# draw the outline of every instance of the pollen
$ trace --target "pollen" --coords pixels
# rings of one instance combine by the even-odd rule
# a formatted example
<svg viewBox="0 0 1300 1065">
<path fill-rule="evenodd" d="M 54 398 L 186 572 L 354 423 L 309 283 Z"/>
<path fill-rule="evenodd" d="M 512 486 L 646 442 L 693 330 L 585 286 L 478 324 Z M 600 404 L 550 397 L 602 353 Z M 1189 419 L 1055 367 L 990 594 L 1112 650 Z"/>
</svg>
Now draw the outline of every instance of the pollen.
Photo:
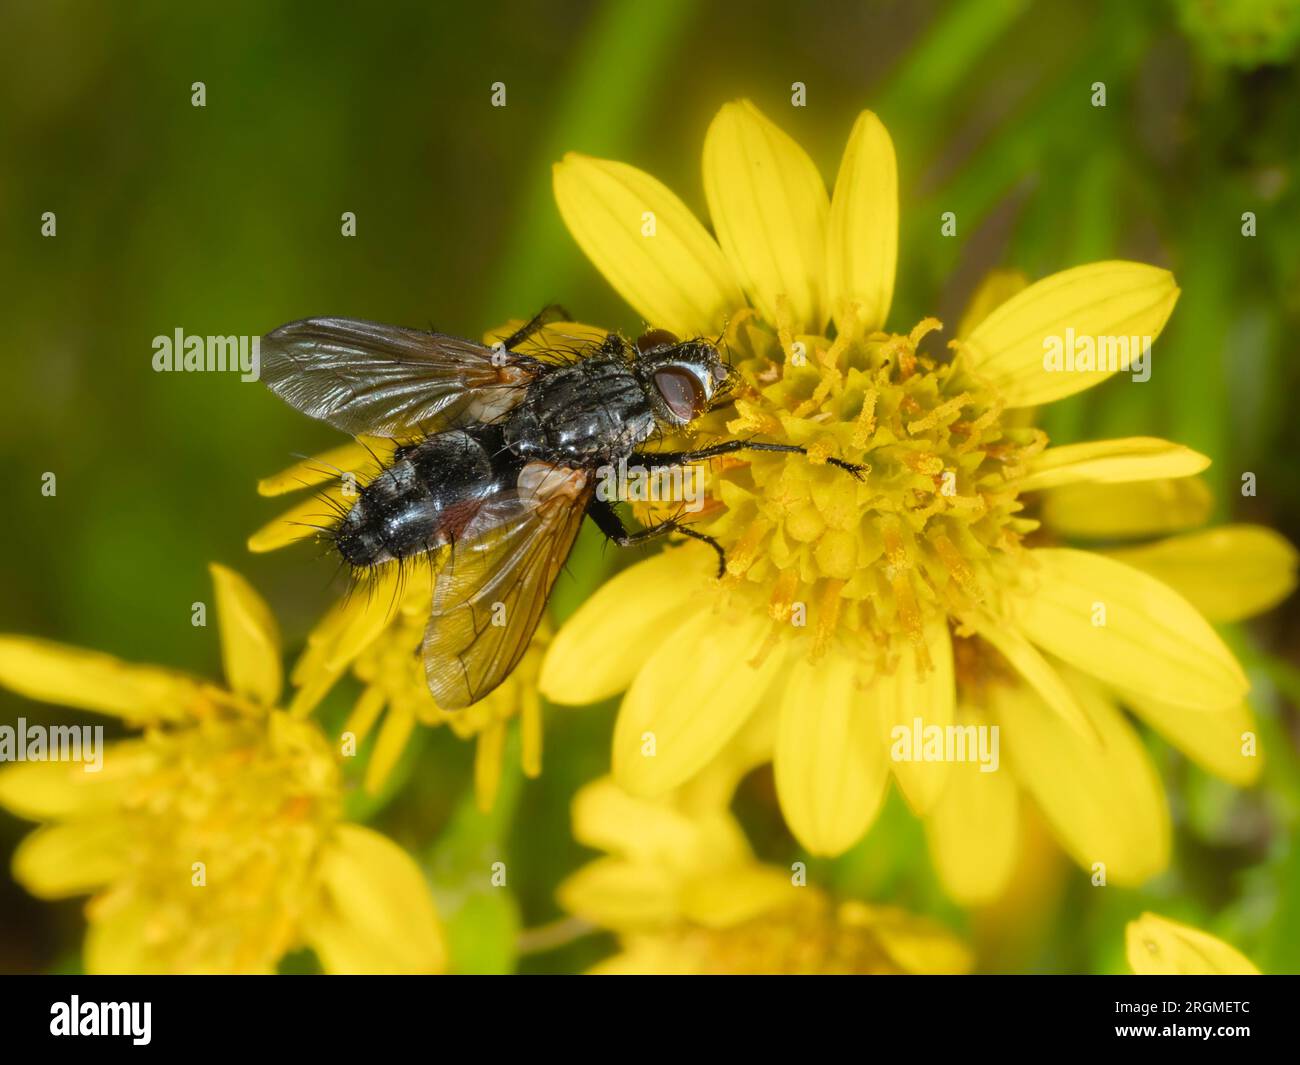
<svg viewBox="0 0 1300 1065">
<path fill-rule="evenodd" d="M 923 633 L 937 617 L 955 617 L 979 604 L 998 587 L 997 571 L 1020 548 L 1021 522 L 1014 484 L 1029 458 L 1046 445 L 1042 431 L 1004 423 L 998 394 L 942 357 L 924 351 L 926 337 L 943 326 L 929 317 L 907 333 L 825 337 L 795 336 L 784 321 L 773 330 L 751 315 L 742 313 L 729 326 L 725 341 L 744 383 L 730 415 L 714 414 L 701 425 L 702 434 L 725 438 L 751 435 L 802 446 L 808 454 L 755 453 L 711 468 L 709 519 L 698 526 L 720 541 L 729 557 L 721 594 L 752 601 L 749 592 L 760 591 L 776 626 L 805 624 L 792 603 L 807 603 L 808 654 L 815 659 L 840 638 L 867 649 L 882 669 L 892 668 L 901 639 L 916 646 L 925 663 Z M 826 462 L 831 457 L 867 466 L 860 481 Z"/>
<path fill-rule="evenodd" d="M 277 712 L 268 722 L 214 719 L 198 728 L 147 732 L 134 755 L 123 797 L 124 837 L 130 850 L 129 873 L 91 903 L 96 916 L 104 917 L 120 908 L 147 907 L 146 946 L 183 972 L 255 972 L 267 970 L 281 954 L 294 947 L 293 934 L 305 900 L 311 897 L 320 850 L 342 813 L 338 766 L 327 742 L 317 728 Z"/>
</svg>

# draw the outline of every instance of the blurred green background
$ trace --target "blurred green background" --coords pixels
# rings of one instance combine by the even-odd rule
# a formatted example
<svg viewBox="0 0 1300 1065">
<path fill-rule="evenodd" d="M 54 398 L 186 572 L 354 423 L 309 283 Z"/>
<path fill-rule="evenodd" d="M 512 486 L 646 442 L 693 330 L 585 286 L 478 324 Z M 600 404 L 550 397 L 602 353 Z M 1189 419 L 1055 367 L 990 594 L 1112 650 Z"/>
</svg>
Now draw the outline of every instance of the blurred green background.
<svg viewBox="0 0 1300 1065">
<path fill-rule="evenodd" d="M 704 216 L 698 157 L 708 120 L 724 100 L 747 95 L 810 150 L 830 181 L 855 114 L 867 106 L 881 114 L 899 148 L 903 218 L 894 327 L 935 312 L 952 327 L 969 292 L 991 266 L 1016 266 L 1035 277 L 1093 259 L 1126 256 L 1172 267 L 1184 291 L 1146 388 L 1102 387 L 1051 409 L 1054 440 L 1139 433 L 1168 436 L 1210 453 L 1222 515 L 1268 523 L 1300 542 L 1300 477 L 1296 477 L 1300 239 L 1300 12 L 1289 2 L 1006 0 L 790 3 L 613 2 L 343 5 L 253 2 L 168 4 L 9 0 L 0 14 L 0 226 L 4 385 L 0 392 L 0 440 L 7 476 L 0 631 L 29 633 L 215 675 L 219 667 L 215 629 L 190 626 L 190 603 L 210 598 L 206 564 L 217 559 L 246 573 L 277 610 L 290 654 L 339 589 L 310 547 L 251 558 L 243 541 L 280 507 L 255 495 L 255 479 L 340 440 L 236 375 L 154 374 L 151 341 L 156 334 L 258 334 L 305 315 L 350 315 L 470 335 L 558 300 L 581 319 L 633 331 L 641 325 L 577 252 L 550 199 L 550 163 L 569 149 L 630 161 L 657 175 Z M 1300 774 L 1296 759 L 1300 606 L 1294 601 L 1232 637 L 1252 673 L 1270 767 L 1249 795 L 1216 784 L 1159 744 L 1152 747 L 1169 781 L 1178 834 L 1174 869 L 1141 891 L 1093 891 L 1071 874 L 1033 919 L 987 918 L 983 932 L 940 899 L 917 825 L 894 801 L 864 845 L 813 874 L 848 893 L 910 905 L 1002 943 L 984 957 L 988 968 L 1121 972 L 1124 921 L 1148 907 L 1227 936 L 1268 971 L 1300 971 Z M 549 712 L 544 777 L 524 784 L 513 769 L 492 818 L 466 806 L 472 751 L 444 729 L 422 733 L 370 818 L 429 862 L 462 969 L 574 970 L 609 950 L 602 936 L 515 961 L 514 931 L 555 920 L 554 885 L 585 857 L 568 833 L 568 803 L 576 787 L 606 770 L 614 706 Z M 82 904 L 40 904 L 0 877 L 0 972 L 77 969 Z M 761 773 L 743 787 L 739 807 L 762 855 L 784 861 L 792 851 Z M 561 615 L 620 563 L 588 531 L 555 600 Z M 471 872 L 508 856 L 511 892 L 481 890 Z M 0 855 L 5 863 L 27 825 L 0 814 Z M 36 710 L 0 692 L 0 722 Z M 1258 497 L 1235 494 L 1243 470 L 1258 474 Z M 344 684 L 323 712 L 341 715 L 354 689 Z M 939 235 L 943 211 L 958 215 L 957 238 Z M 356 212 L 357 236 L 340 236 L 341 212 Z M 57 213 L 57 238 L 40 236 L 44 211 Z M 506 82 L 507 107 L 489 106 L 494 81 Z M 807 84 L 807 107 L 789 105 L 794 81 Z M 57 473 L 57 497 L 40 495 L 43 472 Z M 1242 212 L 1256 213 L 1258 236 L 1242 237 Z M 194 81 L 206 83 L 207 107 L 190 106 Z M 1107 107 L 1091 106 L 1093 82 L 1106 83 Z"/>
</svg>

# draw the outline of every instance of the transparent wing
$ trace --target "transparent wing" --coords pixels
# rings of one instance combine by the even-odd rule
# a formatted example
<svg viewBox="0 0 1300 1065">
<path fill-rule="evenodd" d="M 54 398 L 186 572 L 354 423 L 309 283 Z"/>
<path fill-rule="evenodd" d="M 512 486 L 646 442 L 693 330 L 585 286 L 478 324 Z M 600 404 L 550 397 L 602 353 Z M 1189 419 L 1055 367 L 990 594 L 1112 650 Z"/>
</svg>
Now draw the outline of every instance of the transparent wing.
<svg viewBox="0 0 1300 1065">
<path fill-rule="evenodd" d="M 536 359 L 459 338 L 353 319 L 317 318 L 290 323 L 275 330 L 261 340 L 261 377 L 271 390 L 298 410 L 350 434 L 395 437 L 459 427 L 472 422 L 492 422 L 506 413 L 522 399 L 528 384 L 542 366 Z"/>
<path fill-rule="evenodd" d="M 591 473 L 531 462 L 521 473 L 518 486 L 485 500 L 455 543 L 435 585 L 432 613 L 423 642 L 423 661 L 430 690 L 442 709 L 466 708 L 495 689 L 521 660 L 538 625 L 554 583 L 571 550 L 595 484 Z"/>
</svg>

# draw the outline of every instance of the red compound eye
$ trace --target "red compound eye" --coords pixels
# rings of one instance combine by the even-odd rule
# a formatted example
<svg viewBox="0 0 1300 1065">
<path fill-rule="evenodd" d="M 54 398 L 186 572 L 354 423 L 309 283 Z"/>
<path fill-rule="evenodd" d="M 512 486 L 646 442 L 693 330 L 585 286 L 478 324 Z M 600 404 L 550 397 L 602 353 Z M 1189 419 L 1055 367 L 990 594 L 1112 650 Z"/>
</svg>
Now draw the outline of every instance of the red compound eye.
<svg viewBox="0 0 1300 1065">
<path fill-rule="evenodd" d="M 692 420 L 704 411 L 707 405 L 707 399 L 699 381 L 693 373 L 681 367 L 667 366 L 655 371 L 653 376 L 654 384 L 674 417 L 684 423 Z"/>
</svg>

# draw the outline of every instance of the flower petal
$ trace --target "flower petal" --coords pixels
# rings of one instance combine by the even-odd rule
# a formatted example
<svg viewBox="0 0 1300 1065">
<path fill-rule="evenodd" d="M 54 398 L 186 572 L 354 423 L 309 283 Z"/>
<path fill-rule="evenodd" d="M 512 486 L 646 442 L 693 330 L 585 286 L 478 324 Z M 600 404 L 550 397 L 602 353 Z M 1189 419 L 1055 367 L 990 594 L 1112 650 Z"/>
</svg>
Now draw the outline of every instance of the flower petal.
<svg viewBox="0 0 1300 1065">
<path fill-rule="evenodd" d="M 394 441 L 378 438 L 364 438 L 344 444 L 311 457 L 306 458 L 279 472 L 260 480 L 257 487 L 258 493 L 264 496 L 277 496 L 338 479 L 341 471 L 353 473 L 359 483 L 363 483 L 377 468 L 373 455 L 377 453 L 386 457 L 392 453 Z"/>
<path fill-rule="evenodd" d="M 1126 953 L 1129 967 L 1138 975 L 1260 975 L 1259 970 L 1241 953 L 1223 941 L 1193 927 L 1147 912 L 1138 919 L 1128 923 L 1126 930 Z"/>
<path fill-rule="evenodd" d="M 969 760 L 954 765 L 939 801 L 924 822 L 934 866 L 948 893 L 963 906 L 985 905 L 1002 895 L 1015 868 L 1020 846 L 1019 794 L 1013 774 L 1002 764 L 994 771 L 984 772 L 978 762 Z M 969 710 L 961 710 L 956 721 L 963 726 L 990 727 L 984 716 Z"/>
<path fill-rule="evenodd" d="M 45 899 L 63 898 L 89 893 L 122 874 L 130 865 L 131 838 L 125 821 L 107 817 L 44 826 L 24 838 L 14 853 L 12 867 L 14 879 L 32 894 Z"/>
<path fill-rule="evenodd" d="M 908 642 L 901 651 L 899 664 L 894 673 L 873 678 L 871 684 L 881 709 L 882 743 L 892 752 L 894 728 L 903 728 L 910 736 L 915 718 L 922 719 L 923 727 L 935 726 L 945 730 L 953 723 L 955 691 L 952 645 L 946 618 L 941 617 L 925 629 L 925 644 L 932 668 L 922 671 L 917 660 L 917 649 Z M 943 793 L 951 766 L 947 760 L 929 761 L 918 758 L 903 760 L 890 758 L 890 766 L 908 803 L 919 816 L 927 813 Z"/>
<path fill-rule="evenodd" d="M 85 970 L 89 975 L 155 975 L 174 971 L 173 959 L 155 943 L 150 943 L 149 928 L 157 919 L 156 909 L 147 900 L 134 899 L 113 907 L 110 914 L 95 917 L 88 925 L 83 949 Z"/>
<path fill-rule="evenodd" d="M 288 708 L 296 716 L 305 716 L 311 712 L 345 670 L 393 621 L 400 571 L 395 567 L 389 567 L 379 573 L 364 594 L 355 594 L 331 607 L 309 635 L 306 647 L 293 666 L 291 680 L 298 688 Z"/>
<path fill-rule="evenodd" d="M 710 928 L 732 927 L 790 902 L 793 892 L 802 889 L 794 887 L 790 876 L 783 870 L 754 863 L 724 870 L 692 880 L 684 887 L 681 898 L 682 913 L 687 919 Z"/>
<path fill-rule="evenodd" d="M 822 177 L 805 151 L 746 99 L 724 105 L 709 126 L 703 149 L 704 187 L 711 217 L 722 249 L 734 267 L 744 290 L 767 323 L 778 323 L 778 300 L 783 297 L 789 301 L 792 332 L 820 334 L 827 319 L 825 283 L 829 200 Z"/>
<path fill-rule="evenodd" d="M 383 720 L 366 768 L 364 787 L 367 794 L 374 795 L 379 793 L 398 762 L 414 729 L 416 721 L 413 709 L 409 701 L 403 700 L 391 706 Z"/>
<path fill-rule="evenodd" d="M 1007 598 L 1017 624 L 1036 645 L 1113 686 L 1133 692 L 1149 692 L 1173 704 L 1201 710 L 1223 709 L 1240 703 L 1250 686 L 1234 656 L 1208 623 L 1184 598 L 1145 572 L 1095 553 L 1065 548 L 1042 548 L 1031 551 L 1035 581 L 1029 594 Z"/>
<path fill-rule="evenodd" d="M 1205 770 L 1239 787 L 1245 787 L 1254 783 L 1262 771 L 1264 758 L 1253 713 L 1245 702 L 1212 711 L 1192 710 L 1167 704 L 1149 695 L 1120 692 L 1119 697 L 1134 713 Z"/>
<path fill-rule="evenodd" d="M 849 655 L 833 652 L 814 664 L 799 655 L 787 670 L 774 758 L 775 781 L 783 815 L 795 838 L 815 856 L 837 856 L 858 841 L 872 823 L 883 801 L 889 770 L 886 747 L 881 734 L 882 703 L 874 687 L 860 687 L 857 662 Z"/>
<path fill-rule="evenodd" d="M 1066 270 L 1036 282 L 991 313 L 966 339 L 963 346 L 971 369 L 1000 391 L 1010 408 L 1054 401 L 1088 388 L 1108 378 L 1115 370 L 1046 369 L 1044 360 L 1051 341 L 1064 344 L 1069 329 L 1075 338 L 1101 342 L 1097 363 L 1107 362 L 1105 348 L 1113 338 L 1157 338 L 1180 295 L 1171 272 L 1136 262 L 1105 261 Z"/>
<path fill-rule="evenodd" d="M 607 330 L 589 324 L 569 321 L 547 322 L 521 342 L 517 342 L 513 350 L 524 354 L 545 355 L 570 349 L 581 350 L 598 345 L 608 334 Z M 484 335 L 484 342 L 489 345 L 506 340 L 528 323 L 526 319 L 511 319 L 498 328 L 487 331 Z"/>
<path fill-rule="evenodd" d="M 687 336 L 717 333 L 728 315 L 745 305 L 732 269 L 713 238 L 678 197 L 656 179 L 632 166 L 569 152 L 553 169 L 554 195 L 564 221 L 578 245 L 619 294 L 653 326 Z"/>
<path fill-rule="evenodd" d="M 1106 882 L 1127 886 L 1138 885 L 1167 866 L 1170 852 L 1170 821 L 1162 784 L 1137 734 L 1097 685 L 1072 672 L 1068 681 L 1103 742 L 1100 746 L 1085 745 L 1027 689 L 1000 685 L 993 689 L 992 704 L 1001 729 L 1001 746 L 1021 784 L 1032 794 L 1066 849 L 1083 869 L 1095 872 L 1096 862 L 1104 865 Z"/>
<path fill-rule="evenodd" d="M 827 271 L 828 296 L 837 327 L 842 334 L 853 326 L 867 333 L 881 329 L 886 322 L 893 292 L 897 257 L 898 225 L 897 165 L 893 144 L 885 126 L 874 113 L 865 110 L 858 118 L 851 133 L 839 169 L 829 213 L 827 245 L 828 254 Z"/>
<path fill-rule="evenodd" d="M 575 795 L 572 806 L 573 836 L 581 843 L 637 862 L 683 871 L 696 871 L 715 866 L 730 868 L 744 863 L 751 858 L 747 842 L 733 819 L 722 809 L 692 817 L 684 813 L 672 803 L 638 798 L 628 794 L 610 778 L 603 778 L 585 786 Z"/>
<path fill-rule="evenodd" d="M 652 926 L 670 921 L 679 915 L 681 881 L 661 866 L 636 863 L 614 858 L 600 858 L 584 866 L 561 883 L 557 891 L 557 899 L 562 909 L 604 927 L 622 930 Z"/>
<path fill-rule="evenodd" d="M 747 614 L 733 621 L 704 609 L 686 617 L 648 658 L 626 694 L 614 730 L 613 773 L 620 785 L 634 794 L 652 798 L 680 785 L 704 767 L 746 721 L 780 671 L 783 656 L 771 652 L 756 666 L 750 664 L 761 645 L 770 621 L 762 614 Z"/>
<path fill-rule="evenodd" d="M 975 615 L 968 619 L 980 636 L 1006 658 L 1020 676 L 1047 706 L 1069 725 L 1081 740 L 1095 745 L 1099 738 L 1092 728 L 1090 720 L 1057 670 L 1021 633 L 1009 626 L 1000 626 Z"/>
<path fill-rule="evenodd" d="M 602 585 L 562 626 L 547 649 L 540 676 L 540 690 L 547 699 L 560 704 L 579 705 L 598 702 L 626 689 L 648 658 L 672 630 L 671 622 L 703 588 L 703 552 L 685 548 L 667 550 L 627 568 Z"/>
<path fill-rule="evenodd" d="M 1042 498 L 1042 519 L 1049 528 L 1061 535 L 1090 539 L 1125 538 L 1158 535 L 1195 527 L 1208 521 L 1213 508 L 1212 494 L 1204 481 L 1197 477 L 1113 485 L 1075 484 L 1045 491 Z"/>
<path fill-rule="evenodd" d="M 446 956 L 443 934 L 429 888 L 418 865 L 401 847 L 374 831 L 355 825 L 339 825 L 322 857 L 320 867 L 322 898 L 305 919 L 303 936 L 329 974 L 394 974 L 439 973 L 445 968 Z"/>
<path fill-rule="evenodd" d="M 341 485 L 335 484 L 319 492 L 316 496 L 302 500 L 252 534 L 247 541 L 247 548 L 254 553 L 265 553 L 314 536 L 323 530 L 331 528 L 338 518 L 332 505 L 344 505 L 345 498 Z"/>
<path fill-rule="evenodd" d="M 184 720 L 189 709 L 203 699 L 201 683 L 190 677 L 155 666 L 130 664 L 105 654 L 43 640 L 14 636 L 0 636 L 0 684 L 29 698 L 55 704 L 117 715 L 132 723 Z"/>
<path fill-rule="evenodd" d="M 117 742 L 107 745 L 103 752 L 102 765 L 98 771 L 87 771 L 85 763 L 60 761 L 32 762 L 16 762 L 0 769 L 0 806 L 27 820 L 63 820 L 79 816 L 88 816 L 112 807 L 121 800 L 135 775 L 156 765 L 156 754 L 147 742 L 136 740 Z"/>
<path fill-rule="evenodd" d="M 209 567 L 214 586 L 217 616 L 219 624 L 224 672 L 231 690 L 267 707 L 274 706 L 279 698 L 283 680 L 279 629 L 269 606 L 242 576 L 229 568 L 213 563 Z"/>
<path fill-rule="evenodd" d="M 1187 477 L 1201 472 L 1210 466 L 1210 459 L 1192 449 L 1155 438 L 1132 437 L 1062 446 L 1048 449 L 1030 461 L 1028 474 L 1018 485 L 1018 491 L 1033 491 L 1077 483 L 1107 484 Z"/>
<path fill-rule="evenodd" d="M 1228 624 L 1267 611 L 1289 596 L 1296 586 L 1297 551 L 1286 538 L 1266 527 L 1242 524 L 1231 525 L 1173 537 L 1148 545 L 1105 552 L 1108 556 L 1143 570 L 1176 590 L 1210 621 Z"/>
</svg>

